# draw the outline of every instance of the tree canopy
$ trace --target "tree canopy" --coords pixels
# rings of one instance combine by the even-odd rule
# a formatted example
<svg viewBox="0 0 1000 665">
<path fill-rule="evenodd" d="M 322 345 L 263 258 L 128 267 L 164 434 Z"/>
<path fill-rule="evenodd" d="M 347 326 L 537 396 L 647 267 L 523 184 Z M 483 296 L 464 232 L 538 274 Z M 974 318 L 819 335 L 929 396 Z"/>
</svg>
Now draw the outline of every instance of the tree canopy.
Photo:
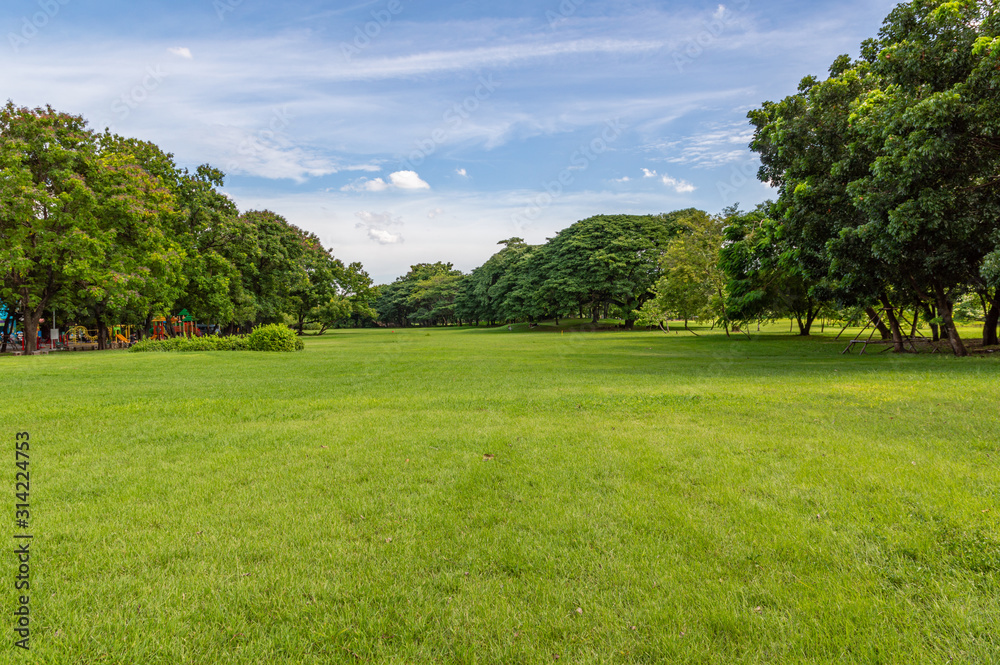
<svg viewBox="0 0 1000 665">
<path fill-rule="evenodd" d="M 147 331 L 153 319 L 186 310 L 198 321 L 215 324 L 231 331 L 294 318 L 301 331 L 306 321 L 329 320 L 334 299 L 344 299 L 343 318 L 371 316 L 372 285 L 359 263 L 347 269 L 316 238 L 271 211 L 240 211 L 222 191 L 223 173 L 205 164 L 192 173 L 175 165 L 172 156 L 151 143 L 88 130 L 85 119 L 47 108 L 25 109 L 8 102 L 0 111 L 0 302 L 23 319 L 26 351 L 33 352 L 41 316 L 53 306 L 97 327 L 99 346 L 104 347 L 109 324 L 133 324 Z"/>
<path fill-rule="evenodd" d="M 997 290 L 987 266 L 996 247 L 1000 214 L 1000 125 L 996 96 L 1000 50 L 997 3 L 983 0 L 916 0 L 898 6 L 887 18 L 877 38 L 865 42 L 859 61 L 843 55 L 833 63 L 828 80 L 803 79 L 798 93 L 778 103 L 769 102 L 749 114 L 756 131 L 751 147 L 762 156 L 760 178 L 780 188 L 775 214 L 780 236 L 795 254 L 802 276 L 814 282 L 813 293 L 827 293 L 849 304 L 869 306 L 877 302 L 889 320 L 899 350 L 902 346 L 897 313 L 910 304 L 922 309 L 942 330 L 957 356 L 968 353 L 953 320 L 954 304 L 970 291 L 977 292 L 988 306 L 983 339 L 988 345 L 997 342 Z"/>
</svg>

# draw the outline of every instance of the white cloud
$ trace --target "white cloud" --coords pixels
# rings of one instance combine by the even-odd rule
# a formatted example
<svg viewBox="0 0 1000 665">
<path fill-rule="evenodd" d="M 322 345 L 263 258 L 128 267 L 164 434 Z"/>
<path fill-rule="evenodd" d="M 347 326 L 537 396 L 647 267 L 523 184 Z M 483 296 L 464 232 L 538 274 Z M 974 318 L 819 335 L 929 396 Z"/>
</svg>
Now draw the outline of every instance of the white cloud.
<svg viewBox="0 0 1000 665">
<path fill-rule="evenodd" d="M 462 177 L 468 177 L 467 170 L 463 168 L 461 168 L 456 170 L 456 174 L 457 174 Z"/>
<path fill-rule="evenodd" d="M 415 171 L 400 171 L 391 174 L 389 176 L 393 186 L 399 189 L 408 190 L 429 190 L 430 186 L 427 182 L 423 181 Z"/>
<path fill-rule="evenodd" d="M 746 121 L 731 123 L 711 123 L 704 126 L 700 133 L 685 137 L 652 144 L 643 149 L 666 153 L 666 162 L 702 169 L 714 169 L 731 163 L 744 161 L 751 157 L 752 153 L 748 147 L 753 137 L 753 130 Z M 742 115 L 745 111 L 741 109 L 736 111 Z"/>
<path fill-rule="evenodd" d="M 630 182 L 631 179 L 627 176 L 618 179 L 614 179 L 613 182 L 620 183 L 625 183 Z"/>
<path fill-rule="evenodd" d="M 673 178 L 665 174 L 662 178 L 662 182 L 667 186 L 673 188 L 677 193 L 682 194 L 695 192 L 697 188 L 693 185 L 685 181 Z"/>
<path fill-rule="evenodd" d="M 380 192 L 389 189 L 390 185 L 381 178 L 370 179 L 363 178 L 342 187 L 341 191 L 347 192 L 351 191 L 358 192 Z"/>
<path fill-rule="evenodd" d="M 403 243 L 403 238 L 398 234 L 394 234 L 388 231 L 381 229 L 369 229 L 368 232 L 370 238 L 383 245 Z"/>
<path fill-rule="evenodd" d="M 427 217 L 430 219 L 433 219 L 439 216 L 444 212 L 442 208 L 437 208 L 427 213 Z"/>
<path fill-rule="evenodd" d="M 399 189 L 407 191 L 412 191 L 432 188 L 414 171 L 397 171 L 389 175 L 389 183 L 381 178 L 362 178 L 340 188 L 341 192 L 383 192 L 393 189 Z"/>
<path fill-rule="evenodd" d="M 645 178 L 654 178 L 658 175 L 656 171 L 652 171 L 646 168 L 642 169 Z"/>
<path fill-rule="evenodd" d="M 389 230 L 390 228 L 404 225 L 401 220 L 392 216 L 391 213 L 374 213 L 367 211 L 362 211 L 354 214 L 360 221 L 356 224 L 356 228 L 366 230 L 369 239 L 382 245 L 401 244 L 404 240 L 401 234 Z"/>
<path fill-rule="evenodd" d="M 382 192 L 394 189 L 411 191 L 416 190 L 430 190 L 430 185 L 421 179 L 417 173 L 412 171 L 400 171 L 390 174 L 388 182 L 382 178 L 369 179 L 362 178 L 342 187 L 340 191 L 349 192 Z"/>
<path fill-rule="evenodd" d="M 543 41 L 539 42 L 446 51 L 435 51 L 392 58 L 353 61 L 351 67 L 339 67 L 326 68 L 322 75 L 329 80 L 372 80 L 409 77 L 421 75 L 505 67 L 528 61 L 563 56 L 574 56 L 590 54 L 638 54 L 659 50 L 665 45 L 662 41 L 623 39 L 579 39 L 552 43 Z"/>
<path fill-rule="evenodd" d="M 172 54 L 189 60 L 193 59 L 193 55 L 190 49 L 186 47 L 173 47 L 166 50 Z"/>
</svg>

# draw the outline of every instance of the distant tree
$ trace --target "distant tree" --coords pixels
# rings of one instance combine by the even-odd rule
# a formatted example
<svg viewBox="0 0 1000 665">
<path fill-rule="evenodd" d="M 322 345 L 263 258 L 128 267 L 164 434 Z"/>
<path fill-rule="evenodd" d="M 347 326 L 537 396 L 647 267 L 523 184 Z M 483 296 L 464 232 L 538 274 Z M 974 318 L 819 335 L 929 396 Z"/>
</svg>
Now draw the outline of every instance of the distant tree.
<svg viewBox="0 0 1000 665">
<path fill-rule="evenodd" d="M 669 215 L 647 216 L 618 215 L 593 217 L 579 222 L 560 232 L 548 243 L 543 252 L 544 264 L 540 266 L 542 278 L 537 292 L 538 301 L 552 313 L 584 307 L 590 311 L 595 324 L 608 305 L 618 306 L 628 328 L 632 328 L 638 315 L 637 310 L 654 295 L 652 288 L 660 274 L 660 258 L 668 243 L 681 229 L 676 220 L 680 213 Z"/>
<path fill-rule="evenodd" d="M 392 283 L 379 287 L 379 294 L 374 306 L 381 322 L 405 327 L 415 323 L 432 324 L 438 320 L 452 320 L 454 316 L 454 299 L 458 295 L 460 271 L 454 270 L 453 264 L 438 262 L 433 264 L 423 263 L 412 266 L 409 272 Z"/>
<path fill-rule="evenodd" d="M 422 324 L 429 325 L 450 324 L 456 320 L 455 309 L 455 300 L 459 293 L 464 276 L 455 270 L 450 272 L 432 274 L 414 284 L 408 299 L 408 303 L 413 310 L 410 316 L 412 320 Z"/>
<path fill-rule="evenodd" d="M 770 215 L 772 204 L 761 204 L 755 211 L 747 213 L 731 210 L 725 220 L 725 243 L 720 252 L 720 267 L 727 281 L 728 299 L 727 316 L 731 321 L 746 322 L 790 315 L 797 321 L 800 335 L 809 336 L 813 323 L 827 304 L 813 294 L 817 282 L 810 279 L 802 268 L 799 251 L 784 234 L 784 227 Z"/>
<path fill-rule="evenodd" d="M 522 238 L 515 237 L 498 242 L 505 247 L 494 255 L 481 266 L 473 270 L 462 283 L 455 302 L 455 316 L 461 320 L 478 322 L 484 320 L 491 323 L 507 320 L 513 320 L 525 316 L 525 308 L 520 304 L 510 300 L 512 293 L 520 287 L 522 281 L 526 276 L 524 272 L 527 268 L 525 258 L 535 249 L 526 244 Z"/>
<path fill-rule="evenodd" d="M 350 303 L 350 312 L 349 317 L 354 327 L 360 327 L 374 321 L 378 314 L 373 306 L 379 295 L 378 287 L 374 286 L 373 281 L 360 262 L 350 263 L 339 280 L 338 294 Z"/>
<path fill-rule="evenodd" d="M 645 316 L 652 321 L 661 321 L 672 313 L 684 320 L 686 329 L 690 319 L 702 316 L 721 320 L 728 330 L 728 323 L 725 317 L 725 294 L 726 280 L 719 267 L 719 253 L 723 240 L 723 224 L 720 219 L 699 211 L 692 211 L 676 220 L 681 232 L 670 241 L 660 261 L 662 274 L 654 287 L 655 297 L 647 302 L 644 307 Z"/>
</svg>

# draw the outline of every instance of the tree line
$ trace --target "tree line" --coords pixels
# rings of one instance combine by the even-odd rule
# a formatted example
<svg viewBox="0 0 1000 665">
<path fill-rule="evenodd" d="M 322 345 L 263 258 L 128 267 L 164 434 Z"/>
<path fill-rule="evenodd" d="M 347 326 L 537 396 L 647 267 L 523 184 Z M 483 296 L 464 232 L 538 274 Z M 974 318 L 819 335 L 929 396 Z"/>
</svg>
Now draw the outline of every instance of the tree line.
<svg viewBox="0 0 1000 665">
<path fill-rule="evenodd" d="M 748 114 L 755 131 L 751 147 L 761 157 L 760 179 L 778 186 L 778 201 L 740 219 L 728 229 L 724 261 L 741 279 L 731 295 L 747 313 L 755 310 L 761 294 L 771 288 L 770 270 L 783 267 L 798 292 L 815 299 L 878 309 L 897 350 L 902 350 L 906 330 L 900 314 L 908 308 L 923 316 L 960 356 L 968 353 L 954 322 L 955 305 L 970 296 L 980 301 L 984 312 L 983 344 L 997 344 L 997 323 L 1000 316 L 1000 71 L 1000 7 L 995 0 L 916 0 L 898 5 L 886 19 L 878 36 L 863 43 L 859 60 L 841 55 L 831 66 L 828 79 L 803 78 L 797 93 L 779 102 L 769 102 Z"/>
<path fill-rule="evenodd" d="M 500 241 L 503 248 L 483 265 L 464 275 L 447 263 L 414 265 L 408 274 L 381 288 L 381 294 L 375 305 L 381 321 L 399 325 L 433 325 L 465 322 L 495 324 L 515 320 L 534 321 L 586 314 L 596 320 L 615 311 L 630 329 L 638 317 L 638 310 L 652 296 L 651 289 L 658 276 L 660 257 L 672 237 L 681 231 L 679 220 L 688 210 L 667 215 L 602 215 L 577 222 L 542 245 L 528 245 L 521 237 Z"/>
<path fill-rule="evenodd" d="M 132 324 L 143 334 L 155 319 L 186 309 L 197 321 L 218 325 L 224 333 L 245 332 L 261 324 L 293 320 L 301 333 L 306 323 L 317 322 L 327 326 L 352 320 L 358 323 L 374 318 L 370 303 L 376 291 L 360 263 L 343 264 L 317 238 L 270 211 L 242 211 L 221 191 L 224 173 L 206 164 L 191 172 L 176 165 L 171 155 L 152 143 L 90 130 L 84 118 L 45 108 L 27 109 L 8 102 L 0 111 L 0 298 L 8 313 L 5 333 L 15 320 L 22 319 L 26 351 L 34 352 L 40 319 L 54 308 L 68 321 L 86 322 L 97 328 L 99 348 L 106 345 L 109 324 Z"/>
<path fill-rule="evenodd" d="M 778 199 L 746 212 L 733 207 L 714 217 L 695 209 L 655 216 L 598 216 L 576 223 L 542 245 L 528 245 L 520 237 L 500 241 L 505 248 L 464 277 L 449 264 L 422 264 L 386 288 L 376 305 L 381 320 L 397 325 L 529 321 L 571 315 L 618 316 L 629 329 L 638 321 L 656 326 L 671 318 L 707 317 L 728 329 L 789 315 L 806 336 L 819 316 L 835 315 L 874 325 L 901 352 L 921 321 L 929 325 L 934 340 L 946 339 L 957 356 L 969 353 L 954 321 L 959 311 L 981 314 L 984 345 L 997 345 L 1000 314 L 1000 9 L 996 0 L 915 0 L 895 7 L 877 37 L 862 44 L 861 58 L 837 57 L 826 80 L 804 77 L 796 94 L 749 112 L 754 134 L 751 149 L 761 157 L 760 180 L 777 187 Z"/>
</svg>

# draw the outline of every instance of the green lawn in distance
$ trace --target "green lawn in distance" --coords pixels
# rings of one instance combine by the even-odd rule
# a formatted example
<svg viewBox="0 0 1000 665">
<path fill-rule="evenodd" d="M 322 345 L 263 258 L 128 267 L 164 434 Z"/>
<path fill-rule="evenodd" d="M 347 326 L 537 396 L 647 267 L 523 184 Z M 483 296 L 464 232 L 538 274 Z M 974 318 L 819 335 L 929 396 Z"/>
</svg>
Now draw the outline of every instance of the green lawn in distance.
<svg viewBox="0 0 1000 665">
<path fill-rule="evenodd" d="M 847 341 L 789 336 L 785 325 L 753 338 L 661 333 L 564 333 L 550 328 L 342 331 L 308 339 L 300 354 L 210 353 L 177 354 L 79 353 L 0 360 L 0 437 L 6 440 L 5 535 L 0 569 L 7 619 L 0 662 L 67 664 L 292 663 L 983 663 L 1000 661 L 998 564 L 1000 560 L 1000 413 L 997 392 L 1000 358 L 881 354 L 842 356 Z M 14 433 L 27 430 L 31 434 L 32 652 L 14 650 Z"/>
</svg>

